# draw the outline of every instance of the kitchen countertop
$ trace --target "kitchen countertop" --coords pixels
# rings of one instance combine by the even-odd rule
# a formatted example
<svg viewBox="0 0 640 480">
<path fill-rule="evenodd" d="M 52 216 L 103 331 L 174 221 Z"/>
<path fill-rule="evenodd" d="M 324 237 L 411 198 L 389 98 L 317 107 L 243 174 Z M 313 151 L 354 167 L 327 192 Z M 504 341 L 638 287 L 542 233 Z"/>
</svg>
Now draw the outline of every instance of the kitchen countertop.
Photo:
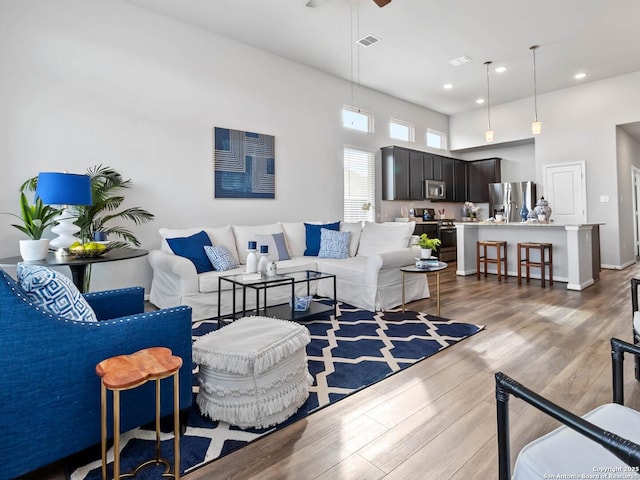
<svg viewBox="0 0 640 480">
<path fill-rule="evenodd" d="M 564 227 L 565 224 L 556 223 L 552 222 L 537 222 L 539 221 L 531 222 L 506 222 L 484 221 L 478 221 L 476 222 L 458 222 L 455 224 L 472 225 L 492 226 L 513 227 L 534 226 L 543 227 L 556 226 L 560 226 Z"/>
<path fill-rule="evenodd" d="M 421 218 L 415 218 L 411 219 L 410 217 L 409 221 L 415 221 L 416 224 L 431 224 L 435 225 L 439 224 L 440 220 L 426 220 L 426 221 Z M 452 219 L 447 219 L 445 220 L 456 222 L 458 222 L 458 220 Z"/>
<path fill-rule="evenodd" d="M 480 221 L 475 222 L 456 222 L 455 225 L 462 226 L 480 226 L 503 227 L 548 227 L 559 227 L 563 228 L 568 227 L 584 226 L 605 225 L 604 223 L 596 222 L 590 222 L 571 224 L 548 222 L 540 223 L 542 222 L 500 222 Z"/>
</svg>

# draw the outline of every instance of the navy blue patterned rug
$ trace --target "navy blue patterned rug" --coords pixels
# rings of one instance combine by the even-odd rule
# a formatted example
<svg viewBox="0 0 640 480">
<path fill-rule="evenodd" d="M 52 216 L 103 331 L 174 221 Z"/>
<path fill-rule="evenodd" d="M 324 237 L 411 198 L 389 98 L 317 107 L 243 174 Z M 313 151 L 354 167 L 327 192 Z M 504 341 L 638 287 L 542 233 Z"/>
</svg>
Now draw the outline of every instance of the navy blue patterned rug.
<svg viewBox="0 0 640 480">
<path fill-rule="evenodd" d="M 483 326 L 457 322 L 419 312 L 394 310 L 374 313 L 340 303 L 338 319 L 329 314 L 303 323 L 311 332 L 311 342 L 307 347 L 309 370 L 314 378 L 309 397 L 297 413 L 280 425 L 265 429 L 240 429 L 222 422 L 214 422 L 201 415 L 195 399 L 198 389 L 197 381 L 194 373 L 194 400 L 185 435 L 181 439 L 181 470 L 186 473 L 229 453 L 260 437 L 279 429 L 351 394 L 373 384 L 482 330 Z M 133 429 L 121 436 L 121 471 L 126 472 L 131 470 L 154 451 L 155 437 L 154 426 Z M 96 457 L 73 469 L 69 476 L 71 480 L 99 480 L 101 462 L 98 448 Z M 193 339 L 217 329 L 217 320 L 194 322 Z M 168 459 L 173 462 L 173 446 L 171 425 L 162 438 L 162 449 Z M 158 472 L 152 467 L 140 471 L 136 479 L 158 478 Z M 108 455 L 113 458 L 111 450 Z"/>
</svg>

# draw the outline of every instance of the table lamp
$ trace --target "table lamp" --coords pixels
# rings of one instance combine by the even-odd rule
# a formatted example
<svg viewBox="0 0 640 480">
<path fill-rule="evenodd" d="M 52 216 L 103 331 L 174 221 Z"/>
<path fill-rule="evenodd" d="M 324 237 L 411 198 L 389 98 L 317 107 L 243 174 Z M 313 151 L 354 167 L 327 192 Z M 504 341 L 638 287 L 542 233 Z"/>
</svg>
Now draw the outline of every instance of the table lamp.
<svg viewBox="0 0 640 480">
<path fill-rule="evenodd" d="M 55 219 L 58 224 L 51 231 L 59 236 L 50 241 L 50 245 L 57 253 L 61 253 L 79 239 L 73 235 L 81 230 L 74 222 L 79 216 L 68 206 L 77 205 L 92 205 L 91 179 L 88 175 L 53 172 L 41 172 L 38 176 L 36 195 L 46 204 L 64 206 L 63 212 Z"/>
</svg>

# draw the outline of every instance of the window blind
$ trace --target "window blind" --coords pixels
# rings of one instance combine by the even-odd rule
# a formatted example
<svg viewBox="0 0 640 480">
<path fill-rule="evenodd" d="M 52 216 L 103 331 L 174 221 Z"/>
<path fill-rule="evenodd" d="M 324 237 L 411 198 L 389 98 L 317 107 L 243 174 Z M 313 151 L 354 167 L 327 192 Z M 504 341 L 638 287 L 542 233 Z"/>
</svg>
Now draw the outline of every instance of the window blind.
<svg viewBox="0 0 640 480">
<path fill-rule="evenodd" d="M 374 158 L 374 153 L 349 147 L 345 147 L 344 152 L 344 222 L 369 221 L 375 221 L 375 207 L 374 203 L 375 197 Z"/>
</svg>

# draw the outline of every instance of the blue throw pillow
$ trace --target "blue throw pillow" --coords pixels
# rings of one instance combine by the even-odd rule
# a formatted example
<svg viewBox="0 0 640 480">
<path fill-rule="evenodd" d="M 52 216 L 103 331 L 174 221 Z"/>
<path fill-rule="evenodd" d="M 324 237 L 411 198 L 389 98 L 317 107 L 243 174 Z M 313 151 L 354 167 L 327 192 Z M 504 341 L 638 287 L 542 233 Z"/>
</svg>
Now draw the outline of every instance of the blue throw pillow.
<svg viewBox="0 0 640 480">
<path fill-rule="evenodd" d="M 349 257 L 351 232 L 345 231 L 344 232 L 331 230 L 322 227 L 321 232 L 321 242 L 318 257 L 323 258 L 345 259 Z"/>
<path fill-rule="evenodd" d="M 166 241 L 174 254 L 187 258 L 193 263 L 196 269 L 197 273 L 212 271 L 213 267 L 204 250 L 204 246 L 213 246 L 209 237 L 204 230 L 188 237 L 167 238 Z"/>
<path fill-rule="evenodd" d="M 20 284 L 31 303 L 52 315 L 63 317 L 70 320 L 88 322 L 97 322 L 97 318 L 94 312 L 77 288 L 67 277 L 43 266 L 19 263 L 17 267 L 17 276 Z"/>
<path fill-rule="evenodd" d="M 204 246 L 204 250 L 212 265 L 216 271 L 226 271 L 238 267 L 239 265 L 225 246 L 221 245 L 222 246 Z"/>
<path fill-rule="evenodd" d="M 320 247 L 321 233 L 321 229 L 326 228 L 324 229 L 339 231 L 340 221 L 332 223 L 324 224 L 312 224 L 304 223 L 306 236 L 306 249 L 304 253 L 305 256 L 318 256 Z"/>
</svg>

